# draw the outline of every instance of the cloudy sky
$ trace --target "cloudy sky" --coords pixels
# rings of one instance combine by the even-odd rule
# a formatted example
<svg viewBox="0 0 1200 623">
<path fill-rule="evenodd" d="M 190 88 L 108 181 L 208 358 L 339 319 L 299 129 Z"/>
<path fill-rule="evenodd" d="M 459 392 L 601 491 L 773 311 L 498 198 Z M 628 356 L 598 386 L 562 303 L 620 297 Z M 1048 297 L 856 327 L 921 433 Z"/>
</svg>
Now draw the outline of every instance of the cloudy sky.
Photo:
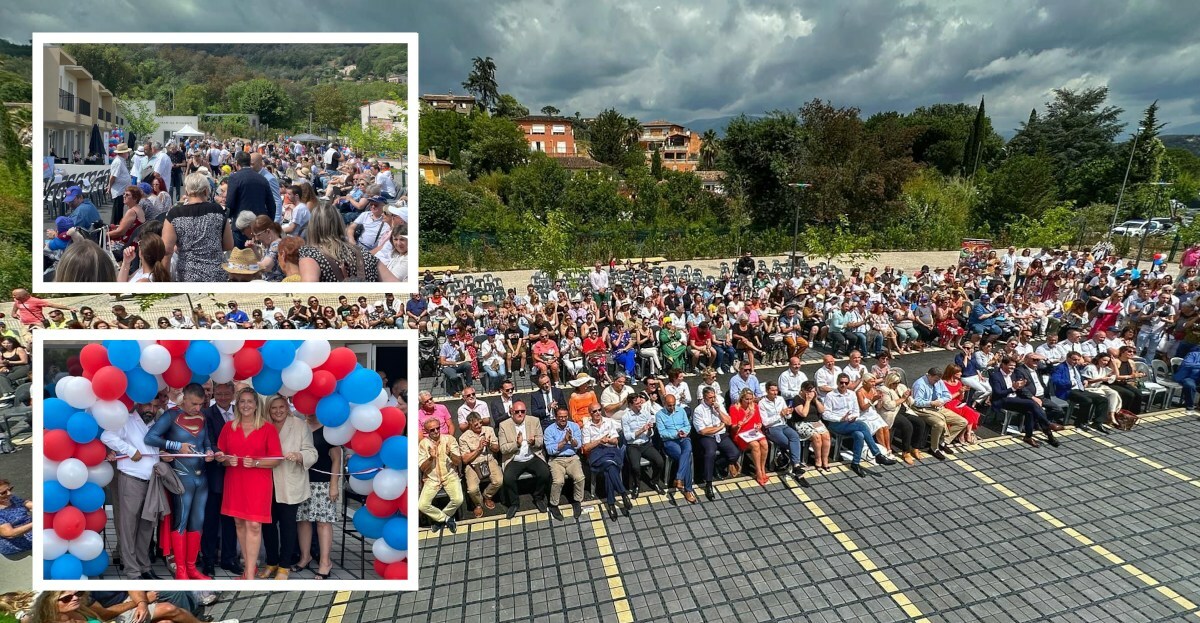
<svg viewBox="0 0 1200 623">
<path fill-rule="evenodd" d="M 996 128 L 1006 136 L 1057 88 L 1109 85 L 1111 102 L 1126 109 L 1125 121 L 1135 122 L 1149 102 L 1159 99 L 1168 132 L 1200 133 L 1200 39 L 1194 35 L 1200 20 L 1200 3 L 1193 0 L 1056 0 L 1052 2 L 955 0 L 893 2 L 888 0 L 786 1 L 667 0 L 586 2 L 549 1 L 389 2 L 302 0 L 176 0 L 150 3 L 127 0 L 92 0 L 82 5 L 64 0 L 8 0 L 0 10 L 0 36 L 25 42 L 33 31 L 344 31 L 348 33 L 370 31 L 418 31 L 421 36 L 421 92 L 460 91 L 474 56 L 494 57 L 500 86 L 534 111 L 547 104 L 588 116 L 610 106 L 644 120 L 665 118 L 678 122 L 795 107 L 815 97 L 861 108 L 867 114 L 882 110 L 910 111 L 916 106 L 937 102 L 975 102 L 984 94 Z"/>
</svg>

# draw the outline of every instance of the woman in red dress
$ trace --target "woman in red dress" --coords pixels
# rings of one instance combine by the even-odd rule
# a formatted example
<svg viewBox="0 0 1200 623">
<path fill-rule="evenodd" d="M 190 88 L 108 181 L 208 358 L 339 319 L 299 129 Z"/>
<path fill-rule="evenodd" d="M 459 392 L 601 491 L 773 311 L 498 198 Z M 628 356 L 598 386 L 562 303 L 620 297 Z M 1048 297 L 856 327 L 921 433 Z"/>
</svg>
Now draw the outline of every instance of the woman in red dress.
<svg viewBox="0 0 1200 623">
<path fill-rule="evenodd" d="M 941 379 L 951 396 L 951 400 L 945 407 L 968 421 L 968 426 L 960 436 L 969 444 L 974 444 L 977 440 L 974 432 L 979 426 L 980 413 L 965 403 L 964 398 L 966 390 L 962 381 L 962 369 L 956 365 L 950 363 L 945 370 Z"/>
<path fill-rule="evenodd" d="M 225 494 L 222 500 L 221 513 L 234 518 L 238 541 L 244 556 L 244 575 L 237 579 L 254 579 L 262 535 L 261 531 L 262 523 L 270 522 L 273 497 L 272 468 L 281 461 L 277 458 L 283 454 L 277 429 L 266 424 L 266 406 L 253 389 L 245 387 L 236 394 L 236 418 L 225 425 L 219 437 L 218 447 L 225 455 Z"/>
<path fill-rule="evenodd" d="M 762 431 L 762 422 L 754 391 L 746 387 L 739 395 L 738 402 L 730 407 L 729 412 L 732 422 L 733 440 L 739 449 L 744 452 L 749 451 L 754 463 L 757 483 L 764 486 L 768 480 L 767 472 L 765 463 L 768 450 L 768 442 Z M 746 441 L 741 435 L 749 431 L 757 431 L 757 438 L 753 441 Z"/>
</svg>

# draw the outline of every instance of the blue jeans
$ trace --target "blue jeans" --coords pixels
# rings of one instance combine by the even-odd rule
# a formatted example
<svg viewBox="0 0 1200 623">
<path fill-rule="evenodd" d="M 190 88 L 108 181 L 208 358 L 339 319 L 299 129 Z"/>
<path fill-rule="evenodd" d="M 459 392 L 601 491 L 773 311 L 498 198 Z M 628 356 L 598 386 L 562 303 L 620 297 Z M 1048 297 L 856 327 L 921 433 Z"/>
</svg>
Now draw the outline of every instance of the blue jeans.
<svg viewBox="0 0 1200 623">
<path fill-rule="evenodd" d="M 802 442 L 798 434 L 792 427 L 785 425 L 778 425 L 763 429 L 770 442 L 782 447 L 787 448 L 794 466 L 801 465 L 802 446 Z"/>
<path fill-rule="evenodd" d="M 851 422 L 833 422 L 825 421 L 825 425 L 831 432 L 841 435 L 852 436 L 854 443 L 852 464 L 860 464 L 861 456 L 864 442 L 867 444 L 873 456 L 883 454 L 872 437 L 866 424 L 856 420 Z"/>
<path fill-rule="evenodd" d="M 683 481 L 684 491 L 693 491 L 693 452 L 690 438 L 686 437 L 680 439 L 664 439 L 663 443 L 666 454 L 677 462 L 677 471 L 674 479 Z"/>
<path fill-rule="evenodd" d="M 614 352 L 612 355 L 614 362 L 623 367 L 624 371 L 629 378 L 634 378 L 635 358 L 635 352 L 632 350 L 621 352 Z"/>
<path fill-rule="evenodd" d="M 717 354 L 717 361 L 716 366 L 719 368 L 732 368 L 737 355 L 736 350 L 732 345 L 724 345 L 714 344 Z"/>
<path fill-rule="evenodd" d="M 1189 410 L 1195 409 L 1195 402 L 1197 383 L 1195 377 L 1185 377 L 1177 381 L 1182 387 L 1182 396 L 1185 407 Z"/>
</svg>

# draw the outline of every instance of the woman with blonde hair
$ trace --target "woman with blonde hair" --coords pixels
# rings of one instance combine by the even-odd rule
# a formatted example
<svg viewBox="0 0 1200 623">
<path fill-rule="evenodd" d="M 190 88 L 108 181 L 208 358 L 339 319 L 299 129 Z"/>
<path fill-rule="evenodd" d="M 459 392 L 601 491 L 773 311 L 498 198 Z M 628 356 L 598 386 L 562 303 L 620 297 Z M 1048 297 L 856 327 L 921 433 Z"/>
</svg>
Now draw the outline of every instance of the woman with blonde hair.
<svg viewBox="0 0 1200 623">
<path fill-rule="evenodd" d="M 886 456 L 891 456 L 891 430 L 889 425 L 879 413 L 877 408 L 881 406 L 883 397 L 878 385 L 878 379 L 869 373 L 861 377 L 861 386 L 855 391 L 860 411 L 858 420 L 865 424 Z"/>
<path fill-rule="evenodd" d="M 900 375 L 896 372 L 888 372 L 879 388 L 882 398 L 877 411 L 888 425 L 891 432 L 892 439 L 896 441 L 902 453 L 900 458 L 908 465 L 913 465 L 915 461 L 924 458 L 918 448 L 921 440 L 926 438 L 926 426 L 923 420 L 911 413 L 908 409 L 912 402 L 912 392 L 900 382 Z"/>
<path fill-rule="evenodd" d="M 54 282 L 79 282 L 100 283 L 115 282 L 117 278 L 116 267 L 111 254 L 89 238 L 76 237 L 63 253 L 56 266 Z"/>
<path fill-rule="evenodd" d="M 198 173 L 192 173 L 184 181 L 185 196 L 181 203 L 170 209 L 163 224 L 162 237 L 169 256 L 178 253 L 177 269 L 180 282 L 223 282 L 228 281 L 228 274 L 220 267 L 225 258 L 224 252 L 233 249 L 234 245 L 231 225 L 226 217 L 224 208 L 209 200 L 211 189 L 208 177 Z"/>
<path fill-rule="evenodd" d="M 272 469 L 274 492 L 270 522 L 264 525 L 263 532 L 266 555 L 266 565 L 258 577 L 263 580 L 274 574 L 277 580 L 288 580 L 289 567 L 299 559 L 296 549 L 298 538 L 297 512 L 300 505 L 310 497 L 308 468 L 317 462 L 318 455 L 314 445 L 312 432 L 302 419 L 293 416 L 288 399 L 279 393 L 266 400 L 268 423 L 277 431 L 284 459 Z"/>
<path fill-rule="evenodd" d="M 226 466 L 221 512 L 234 518 L 238 542 L 245 558 L 244 573 L 239 579 L 254 579 L 257 563 L 257 557 L 262 538 L 262 524 L 272 522 L 273 468 L 281 462 L 276 457 L 283 455 L 278 429 L 265 424 L 267 405 L 251 387 L 243 387 L 235 394 L 235 418 L 223 428 L 218 441 L 218 447 L 225 455 L 222 461 Z"/>
<path fill-rule="evenodd" d="M 377 258 L 361 247 L 348 241 L 345 232 L 345 224 L 336 208 L 326 205 L 315 208 L 307 230 L 307 244 L 299 250 L 300 260 L 299 264 L 302 280 L 306 282 L 343 282 L 348 281 L 371 282 L 393 282 L 398 280 Z"/>
</svg>

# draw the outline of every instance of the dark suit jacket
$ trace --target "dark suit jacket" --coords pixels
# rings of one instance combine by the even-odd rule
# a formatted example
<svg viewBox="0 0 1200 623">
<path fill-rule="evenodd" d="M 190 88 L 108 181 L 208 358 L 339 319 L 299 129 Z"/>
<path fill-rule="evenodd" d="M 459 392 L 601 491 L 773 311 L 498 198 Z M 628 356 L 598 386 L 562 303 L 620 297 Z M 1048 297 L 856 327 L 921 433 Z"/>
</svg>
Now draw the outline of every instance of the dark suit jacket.
<svg viewBox="0 0 1200 623">
<path fill-rule="evenodd" d="M 487 402 L 491 419 L 491 425 L 493 429 L 498 430 L 501 423 L 511 417 L 511 414 L 504 410 L 503 403 L 500 397 Z"/>
<path fill-rule="evenodd" d="M 226 423 L 216 405 L 201 408 L 205 418 L 205 424 L 209 437 L 215 449 L 220 435 Z M 225 470 L 224 466 L 216 462 L 206 462 L 206 476 L 208 483 L 209 493 L 223 494 L 223 489 Z"/>
<path fill-rule="evenodd" d="M 261 175 L 250 168 L 246 167 L 229 176 L 226 203 L 229 218 L 235 219 L 240 211 L 249 211 L 255 214 L 265 215 L 273 219 L 275 215 L 275 204 L 269 182 Z"/>
<path fill-rule="evenodd" d="M 531 392 L 528 399 L 528 407 L 531 415 L 546 425 L 553 419 L 553 413 L 548 413 L 542 390 L 536 387 Z M 552 386 L 551 391 L 551 400 L 556 402 L 560 405 L 567 406 L 567 400 L 561 389 Z"/>
<path fill-rule="evenodd" d="M 992 390 L 992 394 L 993 400 L 1002 400 L 1011 397 L 1019 397 L 1018 391 L 1007 387 L 1004 380 L 1004 374 L 1001 368 L 997 366 L 989 374 L 989 383 Z M 1011 375 L 1014 383 L 1020 378 L 1020 365 Z"/>
</svg>

